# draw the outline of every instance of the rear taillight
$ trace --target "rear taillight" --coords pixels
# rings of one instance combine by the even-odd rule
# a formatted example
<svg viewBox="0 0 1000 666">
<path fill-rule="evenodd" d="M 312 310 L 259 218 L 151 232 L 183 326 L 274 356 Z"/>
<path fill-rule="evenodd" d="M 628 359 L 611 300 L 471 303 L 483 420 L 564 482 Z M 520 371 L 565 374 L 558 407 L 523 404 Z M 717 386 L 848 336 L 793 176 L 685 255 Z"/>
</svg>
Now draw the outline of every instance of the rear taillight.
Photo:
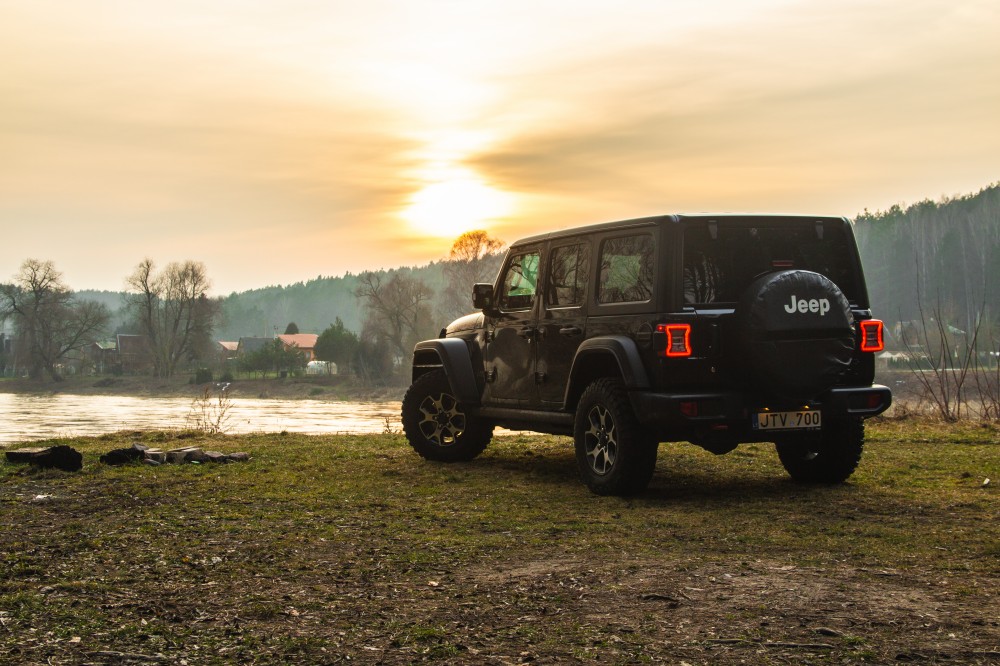
<svg viewBox="0 0 1000 666">
<path fill-rule="evenodd" d="M 860 348 L 862 352 L 878 352 L 884 350 L 884 336 L 883 338 L 884 325 L 882 321 L 873 319 L 860 322 L 861 340 L 861 344 Z"/>
<path fill-rule="evenodd" d="M 691 328 L 690 324 L 659 324 L 656 332 L 664 334 L 666 339 L 664 348 L 660 351 L 660 355 L 672 358 L 687 357 L 692 356 L 692 351 L 690 341 Z"/>
</svg>

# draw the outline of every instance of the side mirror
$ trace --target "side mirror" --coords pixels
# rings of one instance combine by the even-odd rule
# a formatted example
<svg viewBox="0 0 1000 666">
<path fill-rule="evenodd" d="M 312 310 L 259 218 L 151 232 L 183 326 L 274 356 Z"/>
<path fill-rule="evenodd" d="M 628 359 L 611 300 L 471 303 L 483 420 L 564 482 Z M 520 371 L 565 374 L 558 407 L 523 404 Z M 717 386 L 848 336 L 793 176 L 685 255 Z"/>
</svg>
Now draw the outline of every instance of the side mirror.
<svg viewBox="0 0 1000 666">
<path fill-rule="evenodd" d="M 473 285 L 473 307 L 486 312 L 494 309 L 494 292 L 492 284 L 484 283 L 477 283 Z"/>
</svg>

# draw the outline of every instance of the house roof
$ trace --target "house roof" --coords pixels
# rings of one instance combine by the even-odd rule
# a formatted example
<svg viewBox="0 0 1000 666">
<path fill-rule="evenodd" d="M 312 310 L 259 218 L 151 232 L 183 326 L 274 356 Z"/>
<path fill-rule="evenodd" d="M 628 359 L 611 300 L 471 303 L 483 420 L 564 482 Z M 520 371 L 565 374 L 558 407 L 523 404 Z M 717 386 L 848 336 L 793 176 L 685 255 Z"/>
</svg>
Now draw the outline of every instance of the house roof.
<svg viewBox="0 0 1000 666">
<path fill-rule="evenodd" d="M 226 351 L 230 351 L 234 352 L 238 350 L 239 342 L 237 341 L 217 341 L 221 348 Z"/>
<path fill-rule="evenodd" d="M 272 342 L 273 338 L 261 337 L 241 337 L 238 343 L 238 351 L 242 353 L 249 353 L 256 352 Z"/>
<path fill-rule="evenodd" d="M 300 333 L 298 334 L 283 334 L 276 336 L 287 346 L 294 346 L 304 350 L 313 349 L 318 339 L 318 334 Z"/>
<path fill-rule="evenodd" d="M 122 334 L 117 334 L 117 347 L 120 354 L 145 354 L 149 352 L 148 338 L 144 335 Z"/>
</svg>

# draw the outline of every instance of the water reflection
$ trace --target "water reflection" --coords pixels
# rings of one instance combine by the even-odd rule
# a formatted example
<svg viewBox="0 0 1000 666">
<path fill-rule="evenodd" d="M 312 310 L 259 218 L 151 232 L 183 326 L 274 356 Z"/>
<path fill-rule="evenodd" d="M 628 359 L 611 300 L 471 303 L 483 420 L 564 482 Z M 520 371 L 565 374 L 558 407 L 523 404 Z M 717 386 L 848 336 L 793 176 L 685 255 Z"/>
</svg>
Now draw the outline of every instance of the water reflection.
<svg viewBox="0 0 1000 666">
<path fill-rule="evenodd" d="M 46 395 L 0 394 L 0 446 L 53 437 L 90 436 L 123 430 L 174 430 L 192 426 L 192 400 L 188 398 L 149 398 L 118 396 Z M 229 433 L 272 432 L 285 431 L 306 434 L 363 433 L 381 433 L 388 427 L 395 431 L 400 430 L 400 402 L 336 402 L 305 400 L 285 400 L 232 398 L 225 430 Z"/>
</svg>

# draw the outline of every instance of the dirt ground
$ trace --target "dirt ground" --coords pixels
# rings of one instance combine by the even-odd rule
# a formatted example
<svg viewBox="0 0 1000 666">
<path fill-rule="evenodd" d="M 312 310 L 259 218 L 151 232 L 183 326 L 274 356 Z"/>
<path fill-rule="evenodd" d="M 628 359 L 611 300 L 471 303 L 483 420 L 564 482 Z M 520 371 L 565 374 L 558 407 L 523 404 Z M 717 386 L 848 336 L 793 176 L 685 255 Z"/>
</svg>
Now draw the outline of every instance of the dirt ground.
<svg viewBox="0 0 1000 666">
<path fill-rule="evenodd" d="M 662 661 L 670 663 L 836 663 L 902 661 L 938 663 L 991 663 L 1000 660 L 997 606 L 970 609 L 949 586 L 955 582 L 935 581 L 891 571 L 858 570 L 846 565 L 830 568 L 800 568 L 778 562 L 754 561 L 733 567 L 716 565 L 688 567 L 679 562 L 623 561 L 614 566 L 593 568 L 592 564 L 552 561 L 521 563 L 491 575 L 472 578 L 501 598 L 521 594 L 540 601 L 567 588 L 573 590 L 566 604 L 554 609 L 537 602 L 515 611 L 525 614 L 509 620 L 519 622 L 545 622 L 552 613 L 568 613 L 590 629 L 591 644 L 574 656 L 603 662 Z M 502 655 L 499 661 L 515 661 L 531 657 L 540 661 L 558 661 L 563 655 L 530 651 Z M 469 646 L 484 655 L 496 650 L 498 646 Z M 482 633 L 491 633 L 496 620 L 486 621 Z"/>
<path fill-rule="evenodd" d="M 626 548 L 611 557 L 567 556 L 555 541 L 550 551 L 523 558 L 515 543 L 492 558 L 460 564 L 439 553 L 420 565 L 402 567 L 380 536 L 375 547 L 318 546 L 296 557 L 296 568 L 276 575 L 248 569 L 240 580 L 218 581 L 207 557 L 192 561 L 193 573 L 155 583 L 116 585 L 102 591 L 68 581 L 34 588 L 49 602 L 74 596 L 78 605 L 98 604 L 106 622 L 94 635 L 61 632 L 58 626 L 39 620 L 32 629 L 0 612 L 0 654 L 21 664 L 222 664 L 269 663 L 310 664 L 344 663 L 403 664 L 422 662 L 485 664 L 634 663 L 707 664 L 1000 664 L 1000 606 L 996 581 L 977 582 L 976 603 L 969 603 L 968 581 L 952 576 L 857 568 L 847 563 L 818 568 L 761 560 L 706 563 L 672 557 L 631 557 Z M 107 563 L 141 576 L 134 563 Z M 228 566 L 238 566 L 239 558 L 230 556 Z"/>
</svg>

